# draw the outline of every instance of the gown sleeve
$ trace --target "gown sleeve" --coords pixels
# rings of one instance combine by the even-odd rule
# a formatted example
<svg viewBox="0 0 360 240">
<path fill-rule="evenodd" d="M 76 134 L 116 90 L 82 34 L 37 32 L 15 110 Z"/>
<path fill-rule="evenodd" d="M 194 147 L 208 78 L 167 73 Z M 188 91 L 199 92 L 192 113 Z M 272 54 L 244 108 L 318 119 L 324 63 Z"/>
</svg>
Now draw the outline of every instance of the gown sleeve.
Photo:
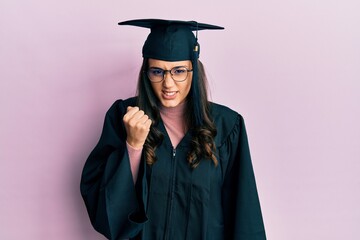
<svg viewBox="0 0 360 240">
<path fill-rule="evenodd" d="M 117 239 L 132 238 L 138 234 L 147 220 L 144 209 L 144 200 L 146 197 L 142 189 L 146 188 L 143 179 L 139 178 L 134 186 L 126 144 L 126 132 L 122 120 L 123 116 L 126 111 L 126 105 L 123 100 L 119 100 L 111 106 L 106 115 L 102 133 L 98 143 L 88 158 L 83 169 L 80 186 L 81 194 L 84 200 L 93 227 L 109 239 Z M 143 174 L 144 169 L 140 165 L 140 170 Z"/>
<path fill-rule="evenodd" d="M 256 185 L 250 154 L 246 131 L 242 116 L 238 115 L 238 121 L 224 144 L 225 151 L 229 158 L 228 166 L 226 168 L 226 173 L 222 193 L 224 217 L 225 229 L 225 239 L 258 240 L 265 240 L 266 238 L 260 205 Z"/>
</svg>

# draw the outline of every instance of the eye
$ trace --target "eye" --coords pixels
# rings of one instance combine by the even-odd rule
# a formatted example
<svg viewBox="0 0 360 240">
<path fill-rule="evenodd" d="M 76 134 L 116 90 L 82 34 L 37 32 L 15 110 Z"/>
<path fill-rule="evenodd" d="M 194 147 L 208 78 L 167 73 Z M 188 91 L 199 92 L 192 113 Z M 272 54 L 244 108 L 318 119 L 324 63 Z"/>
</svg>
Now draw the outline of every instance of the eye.
<svg viewBox="0 0 360 240">
<path fill-rule="evenodd" d="M 186 68 L 182 67 L 177 67 L 179 68 L 174 68 L 172 72 L 174 73 L 172 74 L 180 75 L 178 74 L 183 74 L 187 72 Z"/>
<path fill-rule="evenodd" d="M 148 70 L 149 74 L 150 74 L 154 76 L 163 76 L 164 70 L 157 68 L 151 68 Z"/>
</svg>

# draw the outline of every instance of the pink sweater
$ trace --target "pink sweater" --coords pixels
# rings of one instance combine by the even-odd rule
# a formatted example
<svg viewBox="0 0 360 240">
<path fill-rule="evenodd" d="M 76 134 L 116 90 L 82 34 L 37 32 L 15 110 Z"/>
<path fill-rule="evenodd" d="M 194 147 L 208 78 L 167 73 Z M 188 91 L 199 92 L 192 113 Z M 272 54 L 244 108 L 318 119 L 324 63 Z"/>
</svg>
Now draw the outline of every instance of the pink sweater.
<svg viewBox="0 0 360 240">
<path fill-rule="evenodd" d="M 172 144 L 175 149 L 176 147 L 184 136 L 187 130 L 186 125 L 184 119 L 185 108 L 186 104 L 182 103 L 177 106 L 172 108 L 160 107 L 160 114 L 163 122 Z M 130 164 L 134 182 L 135 183 L 138 175 L 138 171 L 142 152 L 142 148 L 137 149 L 126 143 L 129 156 Z"/>
</svg>

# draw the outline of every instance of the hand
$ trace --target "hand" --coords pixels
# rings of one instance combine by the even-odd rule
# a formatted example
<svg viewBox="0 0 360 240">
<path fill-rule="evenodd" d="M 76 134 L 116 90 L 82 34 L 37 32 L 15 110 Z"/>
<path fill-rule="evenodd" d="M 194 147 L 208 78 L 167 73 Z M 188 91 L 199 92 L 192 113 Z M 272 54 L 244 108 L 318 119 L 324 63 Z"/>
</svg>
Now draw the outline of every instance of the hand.
<svg viewBox="0 0 360 240">
<path fill-rule="evenodd" d="M 142 148 L 148 135 L 150 131 L 150 127 L 152 122 L 146 114 L 141 110 L 137 107 L 130 107 L 130 105 L 127 109 L 127 113 L 124 115 L 123 120 L 127 134 L 127 138 L 126 140 L 128 144 L 135 148 Z"/>
</svg>

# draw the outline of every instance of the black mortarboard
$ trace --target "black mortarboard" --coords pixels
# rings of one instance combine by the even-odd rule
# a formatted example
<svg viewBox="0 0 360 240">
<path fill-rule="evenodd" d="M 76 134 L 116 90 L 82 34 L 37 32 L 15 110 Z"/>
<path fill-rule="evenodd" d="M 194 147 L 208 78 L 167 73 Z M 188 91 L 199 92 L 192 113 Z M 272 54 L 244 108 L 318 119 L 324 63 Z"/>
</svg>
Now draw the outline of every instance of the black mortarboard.
<svg viewBox="0 0 360 240">
<path fill-rule="evenodd" d="M 191 32 L 196 30 L 196 36 L 198 30 L 224 29 L 223 27 L 191 21 L 165 20 L 158 19 L 140 19 L 136 20 L 131 20 L 118 23 L 120 25 L 130 25 L 152 29 L 144 44 L 142 51 L 144 58 L 150 58 L 168 61 L 195 60 L 194 58 L 198 58 L 199 52 L 199 47 L 197 41 L 197 37 Z M 194 55 L 194 50 L 196 54 Z"/>
</svg>

